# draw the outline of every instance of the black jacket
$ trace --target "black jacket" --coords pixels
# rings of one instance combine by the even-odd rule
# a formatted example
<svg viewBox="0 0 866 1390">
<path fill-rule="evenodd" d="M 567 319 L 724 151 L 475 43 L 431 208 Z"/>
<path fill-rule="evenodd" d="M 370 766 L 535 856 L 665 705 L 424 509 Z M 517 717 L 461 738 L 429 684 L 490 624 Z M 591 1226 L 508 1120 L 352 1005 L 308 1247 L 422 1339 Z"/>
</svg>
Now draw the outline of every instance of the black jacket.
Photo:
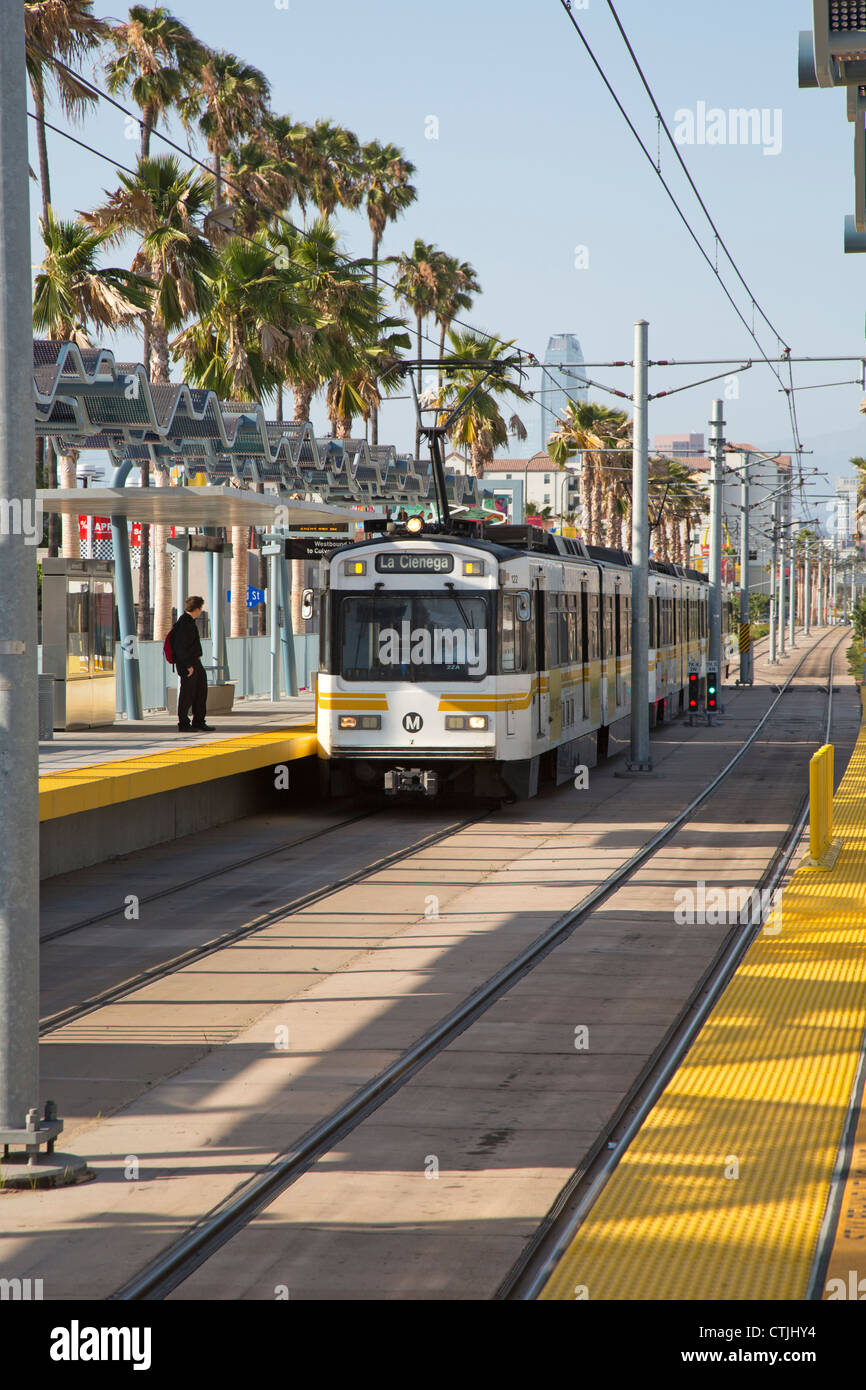
<svg viewBox="0 0 866 1390">
<path fill-rule="evenodd" d="M 172 648 L 177 669 L 185 676 L 189 668 L 200 662 L 202 657 L 202 648 L 196 623 L 190 614 L 185 613 L 180 616 L 172 630 Z"/>
</svg>

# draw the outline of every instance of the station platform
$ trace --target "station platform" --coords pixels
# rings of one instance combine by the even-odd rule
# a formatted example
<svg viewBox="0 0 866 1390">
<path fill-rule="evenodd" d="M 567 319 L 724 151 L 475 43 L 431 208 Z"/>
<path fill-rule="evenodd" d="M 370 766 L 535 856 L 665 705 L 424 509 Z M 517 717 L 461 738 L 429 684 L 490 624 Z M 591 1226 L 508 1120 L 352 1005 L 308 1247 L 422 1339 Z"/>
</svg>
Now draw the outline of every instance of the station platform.
<svg viewBox="0 0 866 1390">
<path fill-rule="evenodd" d="M 834 834 L 843 844 L 833 869 L 797 868 L 776 911 L 756 937 L 703 1029 L 549 1277 L 540 1297 L 549 1300 L 745 1300 L 862 1299 L 866 1294 L 866 1124 L 861 1107 L 866 1056 L 866 721 L 834 799 Z"/>
<path fill-rule="evenodd" d="M 232 819 L 261 808 L 259 795 L 264 789 L 262 770 L 316 755 L 313 694 L 273 701 L 248 701 L 228 714 L 216 715 L 214 733 L 179 734 L 175 719 L 163 713 L 101 729 L 61 732 L 56 739 L 39 744 L 40 877 L 45 878 Z M 209 785 L 218 779 L 222 785 L 217 799 Z"/>
</svg>

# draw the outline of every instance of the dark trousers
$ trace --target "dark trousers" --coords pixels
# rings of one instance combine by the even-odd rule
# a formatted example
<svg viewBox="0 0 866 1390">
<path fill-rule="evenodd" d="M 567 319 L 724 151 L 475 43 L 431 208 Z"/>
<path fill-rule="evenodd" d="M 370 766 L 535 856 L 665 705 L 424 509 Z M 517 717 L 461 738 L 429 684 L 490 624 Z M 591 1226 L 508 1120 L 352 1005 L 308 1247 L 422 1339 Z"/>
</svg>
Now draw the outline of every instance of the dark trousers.
<svg viewBox="0 0 866 1390">
<path fill-rule="evenodd" d="M 207 701 L 207 675 L 200 662 L 196 662 L 193 667 L 193 675 L 187 676 L 185 668 L 180 670 L 180 689 L 178 697 L 177 714 L 179 725 L 188 722 L 191 710 L 192 724 L 201 724 L 205 722 Z"/>
</svg>

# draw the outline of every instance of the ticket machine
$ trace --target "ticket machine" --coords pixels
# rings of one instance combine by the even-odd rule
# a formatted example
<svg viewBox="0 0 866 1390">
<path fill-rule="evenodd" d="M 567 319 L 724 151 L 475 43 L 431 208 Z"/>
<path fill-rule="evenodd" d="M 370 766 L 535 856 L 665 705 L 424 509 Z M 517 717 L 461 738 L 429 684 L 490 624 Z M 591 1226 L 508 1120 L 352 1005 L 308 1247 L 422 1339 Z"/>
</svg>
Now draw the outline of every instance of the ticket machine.
<svg viewBox="0 0 866 1390">
<path fill-rule="evenodd" d="M 43 562 L 42 600 L 42 671 L 55 676 L 54 727 L 58 729 L 86 728 L 114 724 L 116 716 L 115 638 L 115 591 L 113 563 L 98 560 L 46 558 Z"/>
</svg>

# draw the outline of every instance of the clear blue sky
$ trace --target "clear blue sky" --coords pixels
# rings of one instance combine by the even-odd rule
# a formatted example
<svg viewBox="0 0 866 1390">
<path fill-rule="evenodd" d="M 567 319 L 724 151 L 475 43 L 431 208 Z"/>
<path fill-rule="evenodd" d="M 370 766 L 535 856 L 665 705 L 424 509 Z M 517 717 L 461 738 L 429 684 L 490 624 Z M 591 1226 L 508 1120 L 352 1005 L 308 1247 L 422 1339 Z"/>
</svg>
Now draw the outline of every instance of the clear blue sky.
<svg viewBox="0 0 866 1390">
<path fill-rule="evenodd" d="M 651 357 L 748 357 L 749 339 L 685 231 L 596 74 L 557 0 L 406 4 L 404 0 L 291 1 L 283 10 L 272 0 L 173 0 L 172 7 L 209 45 L 226 47 L 264 70 L 273 86 L 273 108 L 305 120 L 326 116 L 352 127 L 362 139 L 394 140 L 417 166 L 418 202 L 386 235 L 383 253 L 399 252 L 419 235 L 476 266 L 483 289 L 469 316 L 473 322 L 541 354 L 551 332 L 577 332 L 588 360 L 631 357 L 633 322 L 643 316 L 651 323 Z M 843 217 L 853 211 L 853 137 L 840 91 L 797 90 L 797 30 L 812 25 L 809 0 L 729 0 L 726 5 L 621 0 L 617 7 L 668 121 L 683 109 L 756 107 L 782 111 L 782 146 L 776 157 L 751 144 L 683 146 L 686 161 L 747 279 L 796 355 L 864 353 L 864 261 L 842 253 Z M 803 443 L 832 475 L 846 472 L 848 454 L 866 452 L 866 421 L 856 412 L 863 391 L 851 386 L 802 393 L 798 400 Z M 785 400 L 766 366 L 742 377 L 740 400 L 727 403 L 728 436 L 764 447 L 791 448 Z M 603 0 L 575 14 L 639 129 L 655 151 L 656 121 Z M 93 205 L 113 183 L 110 167 L 53 135 L 50 144 L 54 203 L 62 214 Z M 715 386 L 706 386 L 653 405 L 650 432 L 705 431 Z M 124 137 L 123 117 L 104 105 L 77 133 L 117 159 L 132 162 L 137 145 Z M 408 448 L 412 423 L 407 404 L 385 406 L 380 437 Z M 698 231 L 708 231 L 668 148 L 661 159 Z M 341 215 L 347 246 L 363 255 L 370 238 L 363 214 Z M 836 381 L 858 372 L 833 366 L 796 370 L 797 382 Z M 662 390 L 710 372 L 654 371 L 651 389 Z M 630 390 L 626 373 L 598 372 L 602 379 Z M 38 261 L 37 186 L 33 183 L 34 261 Z M 589 268 L 575 269 L 577 246 L 588 248 Z M 429 116 L 439 119 L 439 139 L 424 138 Z"/>
</svg>

